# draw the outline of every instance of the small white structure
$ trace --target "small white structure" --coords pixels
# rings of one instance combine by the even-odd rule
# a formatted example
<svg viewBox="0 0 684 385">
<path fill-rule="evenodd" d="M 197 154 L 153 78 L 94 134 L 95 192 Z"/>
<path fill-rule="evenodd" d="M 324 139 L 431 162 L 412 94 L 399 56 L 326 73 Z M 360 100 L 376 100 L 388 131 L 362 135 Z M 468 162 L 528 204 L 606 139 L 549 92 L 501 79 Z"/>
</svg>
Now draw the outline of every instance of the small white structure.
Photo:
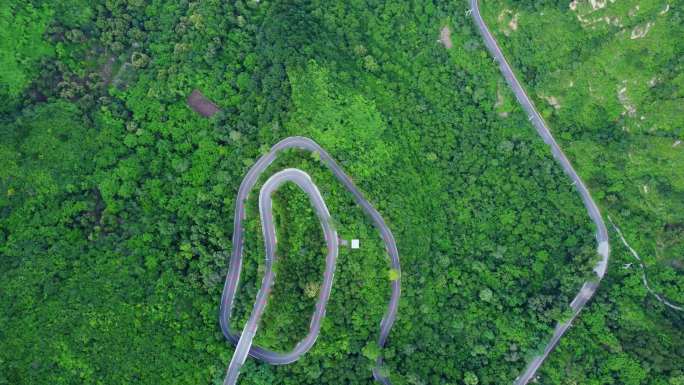
<svg viewBox="0 0 684 385">
<path fill-rule="evenodd" d="M 351 242 L 351 248 L 354 249 L 359 249 L 360 245 L 359 239 L 352 239 Z"/>
</svg>

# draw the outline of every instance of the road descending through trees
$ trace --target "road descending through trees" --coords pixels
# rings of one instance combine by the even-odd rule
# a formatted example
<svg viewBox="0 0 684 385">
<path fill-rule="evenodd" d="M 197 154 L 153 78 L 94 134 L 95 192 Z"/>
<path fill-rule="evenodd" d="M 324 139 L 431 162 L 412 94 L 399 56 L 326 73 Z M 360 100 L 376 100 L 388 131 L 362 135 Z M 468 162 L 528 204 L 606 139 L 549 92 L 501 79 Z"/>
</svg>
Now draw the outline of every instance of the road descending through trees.
<svg viewBox="0 0 684 385">
<path fill-rule="evenodd" d="M 272 364 L 287 364 L 296 361 L 313 346 L 319 333 L 331 289 L 339 246 L 336 229 L 321 194 L 309 175 L 298 169 L 286 169 L 271 176 L 261 188 L 259 196 L 259 207 L 266 254 L 266 270 L 251 314 L 240 335 L 230 329 L 230 320 L 242 264 L 243 240 L 243 221 L 246 215 L 245 203 L 250 192 L 260 176 L 276 158 L 278 152 L 290 148 L 298 148 L 318 153 L 322 162 L 328 166 L 338 180 L 353 196 L 355 201 L 371 219 L 380 232 L 390 258 L 391 268 L 400 272 L 399 257 L 394 237 L 381 216 L 365 198 L 352 181 L 326 151 L 310 139 L 302 137 L 289 137 L 278 143 L 251 167 L 239 188 L 235 211 L 232 255 L 220 305 L 220 325 L 225 337 L 237 345 L 224 381 L 224 385 L 236 385 L 240 369 L 248 355 Z M 328 250 L 323 282 L 310 324 L 309 332 L 290 352 L 280 353 L 252 345 L 275 278 L 274 266 L 277 242 L 272 210 L 272 194 L 285 182 L 294 182 L 308 195 L 323 229 Z M 596 228 L 597 251 L 601 258 L 593 268 L 596 276 L 584 283 L 570 305 L 572 316 L 556 325 L 553 335 L 541 354 L 533 358 L 522 373 L 515 381 L 515 385 L 525 385 L 534 378 L 539 368 L 596 291 L 606 271 L 610 252 L 608 233 L 600 212 L 587 188 L 555 140 L 546 124 L 518 80 L 480 14 L 478 0 L 471 0 L 471 12 L 487 48 L 499 64 L 502 74 L 542 139 L 550 146 L 553 156 L 573 182 Z M 378 344 L 381 348 L 385 345 L 389 332 L 396 318 L 400 291 L 400 279 L 391 281 L 392 292 L 387 310 L 381 322 Z M 383 356 L 379 356 L 373 369 L 374 380 L 386 385 L 392 384 L 388 378 L 380 374 Z"/>
<path fill-rule="evenodd" d="M 499 65 L 501 71 L 507 83 L 514 93 L 517 100 L 528 115 L 530 120 L 545 143 L 551 147 L 551 152 L 566 174 L 572 181 L 581 197 L 589 215 L 596 226 L 597 251 L 601 258 L 594 267 L 596 277 L 584 283 L 579 292 L 571 303 L 572 315 L 567 319 L 558 323 L 550 340 L 542 353 L 531 360 L 524 371 L 515 381 L 515 385 L 524 385 L 534 378 L 538 369 L 558 343 L 560 339 L 569 328 L 587 302 L 594 294 L 607 269 L 610 251 L 607 229 L 600 212 L 589 191 L 552 135 L 546 123 L 539 113 L 521 85 L 503 54 L 498 44 L 488 28 L 481 15 L 478 0 L 471 0 L 471 12 L 477 27 L 482 35 L 487 48 Z"/>
<path fill-rule="evenodd" d="M 240 335 L 230 329 L 230 319 L 241 271 L 243 248 L 243 222 L 246 216 L 245 203 L 250 192 L 263 172 L 272 164 L 280 151 L 291 148 L 303 149 L 317 153 L 323 163 L 327 165 L 339 182 L 351 193 L 355 201 L 370 218 L 379 231 L 390 258 L 391 269 L 400 272 L 399 256 L 394 237 L 381 216 L 328 153 L 316 143 L 310 139 L 302 137 L 289 137 L 279 142 L 265 155 L 260 158 L 250 169 L 240 185 L 236 202 L 232 243 L 233 248 L 220 306 L 220 326 L 225 337 L 237 345 L 225 377 L 224 385 L 232 385 L 237 383 L 240 369 L 248 355 L 269 363 L 279 365 L 293 363 L 312 347 L 319 333 L 331 289 L 339 246 L 337 233 L 326 205 L 317 187 L 306 172 L 296 169 L 285 169 L 271 176 L 262 187 L 259 194 L 259 208 L 266 254 L 265 273 L 252 312 Z M 328 251 L 322 286 L 315 306 L 308 333 L 290 352 L 281 353 L 254 346 L 253 342 L 260 319 L 264 312 L 275 277 L 273 266 L 276 259 L 276 251 L 277 241 L 272 209 L 272 194 L 285 182 L 292 182 L 299 186 L 309 197 L 323 229 Z M 380 324 L 379 346 L 383 348 L 396 317 L 400 293 L 400 278 L 391 281 L 391 296 L 387 310 Z M 379 356 L 373 369 L 373 376 L 379 383 L 390 384 L 389 380 L 380 373 L 383 358 Z"/>
</svg>

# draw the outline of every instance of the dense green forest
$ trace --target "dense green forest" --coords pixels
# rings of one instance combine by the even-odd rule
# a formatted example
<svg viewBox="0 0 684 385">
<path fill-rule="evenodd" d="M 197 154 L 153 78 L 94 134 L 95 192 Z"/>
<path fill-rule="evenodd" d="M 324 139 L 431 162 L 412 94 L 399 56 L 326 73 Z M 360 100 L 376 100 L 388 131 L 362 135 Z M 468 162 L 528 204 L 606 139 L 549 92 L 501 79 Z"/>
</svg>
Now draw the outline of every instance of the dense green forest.
<svg viewBox="0 0 684 385">
<path fill-rule="evenodd" d="M 35 0 L 0 3 L 0 308 L 0 384 L 220 384 L 234 348 L 218 329 L 218 306 L 230 255 L 235 193 L 249 166 L 278 140 L 291 135 L 309 136 L 329 151 L 382 214 L 396 237 L 402 264 L 402 297 L 397 320 L 383 353 L 386 370 L 394 384 L 510 384 L 546 340 L 596 261 L 593 229 L 580 199 L 508 91 L 467 14 L 468 2 L 384 1 L 251 1 Z M 545 108 L 545 115 L 603 206 L 643 256 L 656 289 L 676 302 L 684 299 L 681 266 L 683 228 L 682 146 L 672 144 L 682 138 L 682 10 L 673 4 L 663 16 L 659 7 L 642 5 L 637 24 L 661 17 L 643 39 L 660 38 L 658 45 L 623 45 L 616 26 L 584 28 L 567 4 L 552 1 L 508 3 L 494 0 L 482 2 L 492 25 L 520 13 L 517 31 L 499 36 L 541 107 L 552 94 L 563 101 L 560 109 Z M 269 170 L 297 167 L 310 173 L 327 202 L 341 238 L 362 240 L 360 250 L 342 249 L 325 321 L 315 346 L 295 364 L 274 367 L 249 358 L 242 370 L 241 384 L 371 384 L 378 326 L 389 297 L 390 270 L 378 232 L 324 166 L 310 153 L 289 150 Z M 543 368 L 540 384 L 684 384 L 684 315 L 663 306 L 645 291 L 638 270 L 622 268 L 633 259 L 615 238 L 613 260 L 599 292 Z M 324 262 L 322 231 L 304 194 L 286 185 L 274 196 L 279 244 L 278 278 L 256 342 L 276 350 L 289 350 L 306 333 Z M 256 198 L 252 192 L 247 215 L 245 261 L 233 328 L 240 328 L 251 308 L 262 271 L 263 250 Z M 193 90 L 199 90 L 222 110 L 209 119 L 195 113 L 185 101 Z M 659 76 L 654 87 L 631 86 L 623 93 L 609 79 L 624 79 L 621 70 L 632 80 Z M 636 105 L 638 120 L 620 112 L 620 93 Z M 451 49 L 438 41 L 444 26 L 451 30 Z M 579 84 L 596 85 L 596 100 L 591 97 Z M 596 64 L 605 67 L 600 77 L 586 70 Z M 563 22 L 532 17 L 541 11 Z M 562 81 L 576 81 L 577 96 Z"/>
<path fill-rule="evenodd" d="M 492 1 L 489 7 L 490 21 L 530 89 L 574 161 L 602 202 L 607 212 L 624 231 L 631 244 L 646 258 L 649 275 L 657 291 L 680 303 L 684 303 L 684 177 L 684 69 L 684 14 L 681 8 L 683 3 L 648 1 L 598 2 L 578 1 L 570 5 L 529 6 L 518 2 Z"/>
<path fill-rule="evenodd" d="M 492 0 L 484 7 L 493 30 L 568 154 L 599 200 L 604 210 L 643 260 L 649 283 L 653 291 L 673 303 L 684 304 L 684 145 L 684 16 L 682 1 L 599 1 L 543 2 Z M 605 359 L 604 370 L 611 368 L 618 361 L 632 364 L 631 383 L 662 383 L 660 377 L 654 375 L 662 366 L 680 369 L 669 383 L 680 383 L 683 364 L 654 354 L 655 350 L 670 351 L 682 356 L 681 333 L 672 335 L 664 330 L 655 336 L 645 330 L 656 330 L 669 323 L 681 329 L 682 314 L 656 303 L 642 283 L 642 271 L 618 237 L 613 234 L 616 262 L 603 291 L 615 297 L 613 306 L 605 306 L 599 298 L 583 317 L 587 323 L 603 312 L 617 312 L 617 317 L 607 324 L 612 330 L 608 352 L 592 348 L 582 340 L 600 335 L 597 331 L 577 329 L 569 335 L 547 367 L 546 375 L 562 376 L 554 367 L 565 368 L 564 375 L 586 383 L 591 377 L 577 369 L 578 348 L 593 361 L 610 352 L 619 353 L 620 358 Z"/>
</svg>

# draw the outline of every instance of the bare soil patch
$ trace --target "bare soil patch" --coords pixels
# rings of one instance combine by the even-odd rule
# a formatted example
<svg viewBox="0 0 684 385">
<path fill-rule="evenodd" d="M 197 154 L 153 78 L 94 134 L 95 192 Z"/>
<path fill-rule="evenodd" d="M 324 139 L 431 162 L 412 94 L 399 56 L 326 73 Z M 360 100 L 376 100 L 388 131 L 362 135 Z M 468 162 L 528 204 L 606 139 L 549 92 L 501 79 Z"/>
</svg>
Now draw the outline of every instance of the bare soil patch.
<svg viewBox="0 0 684 385">
<path fill-rule="evenodd" d="M 451 38 L 451 32 L 448 26 L 444 26 L 441 30 L 440 33 L 440 37 L 439 41 L 448 49 L 452 48 L 453 44 Z"/>
<path fill-rule="evenodd" d="M 219 109 L 216 105 L 202 94 L 199 90 L 194 89 L 187 99 L 187 103 L 191 109 L 205 117 L 210 117 L 217 113 Z"/>
</svg>

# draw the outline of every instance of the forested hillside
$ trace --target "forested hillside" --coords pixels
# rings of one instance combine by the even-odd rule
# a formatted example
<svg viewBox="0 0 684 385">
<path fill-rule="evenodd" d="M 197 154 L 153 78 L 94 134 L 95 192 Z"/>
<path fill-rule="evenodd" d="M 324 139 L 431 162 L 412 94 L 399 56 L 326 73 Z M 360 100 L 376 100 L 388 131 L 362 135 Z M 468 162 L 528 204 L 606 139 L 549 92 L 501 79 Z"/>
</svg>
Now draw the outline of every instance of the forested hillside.
<svg viewBox="0 0 684 385">
<path fill-rule="evenodd" d="M 76 0 L 0 3 L 0 345 L 0 384 L 220 384 L 234 348 L 218 329 L 218 308 L 230 252 L 236 190 L 250 165 L 279 139 L 296 134 L 313 138 L 335 158 L 385 218 L 396 239 L 402 264 L 402 297 L 397 320 L 384 350 L 385 372 L 395 384 L 503 384 L 512 382 L 549 336 L 556 321 L 567 316 L 567 304 L 589 275 L 596 258 L 592 226 L 580 199 L 509 93 L 466 12 L 469 4 L 416 1 L 211 1 L 115 0 L 85 2 Z M 642 97 L 652 102 L 650 119 L 671 119 L 671 125 L 651 133 L 625 123 L 644 142 L 628 142 L 609 129 L 615 122 L 596 112 L 580 125 L 578 113 L 547 113 L 573 158 L 606 209 L 646 257 L 650 246 L 663 248 L 646 261 L 657 288 L 674 300 L 682 299 L 681 272 L 676 262 L 681 255 L 681 188 L 676 171 L 683 145 L 669 147 L 681 136 L 675 80 L 681 78 L 681 43 L 674 4 L 667 19 L 672 69 L 661 77 L 674 80 L 659 93 Z M 325 167 L 310 153 L 289 151 L 269 171 L 295 166 L 309 172 L 324 196 L 342 239 L 360 238 L 361 249 L 342 249 L 325 320 L 316 345 L 296 363 L 274 367 L 249 358 L 242 370 L 241 384 L 371 384 L 379 325 L 394 277 L 376 229 Z M 546 365 L 540 384 L 684 384 L 684 338 L 682 313 L 669 310 L 646 293 L 637 270 L 622 267 L 633 259 L 614 239 L 615 255 L 599 293 Z M 256 342 L 277 350 L 289 350 L 306 333 L 324 262 L 322 233 L 304 194 L 286 185 L 274 196 L 279 245 L 278 278 Z M 263 270 L 263 249 L 256 197 L 252 192 L 248 206 L 245 261 L 233 327 L 240 329 L 252 305 Z M 523 71 L 530 88 L 542 87 L 545 74 L 569 68 L 575 60 L 560 55 L 545 67 L 532 61 Z M 212 118 L 203 117 L 188 106 L 187 97 L 196 89 L 221 109 Z M 504 40 L 517 61 L 548 57 L 522 45 L 524 38 Z M 530 17 L 527 40 L 558 32 Z M 552 2 L 518 12 L 540 12 L 546 6 L 568 20 L 569 10 Z M 640 201 L 630 178 L 647 181 L 651 194 Z M 607 35 L 578 31 L 577 36 L 601 47 Z M 485 0 L 482 8 L 495 18 L 505 3 Z M 618 162 L 632 148 L 633 168 Z M 450 28 L 450 42 L 439 41 L 442 27 Z M 669 107 L 670 118 L 659 116 L 657 104 Z M 596 56 L 600 51 L 582 47 L 575 49 Z M 611 181 L 623 180 L 617 191 Z"/>
<path fill-rule="evenodd" d="M 484 7 L 490 24 L 550 125 L 612 222 L 615 266 L 604 289 L 615 293 L 615 305 L 607 308 L 598 301 L 592 307 L 616 312 L 619 316 L 612 322 L 611 353 L 620 352 L 620 358 L 607 359 L 603 367 L 606 372 L 618 362 L 629 363 L 633 383 L 659 383 L 650 377 L 657 368 L 669 367 L 681 369 L 682 365 L 653 354 L 655 344 L 664 351 L 681 349 L 681 338 L 662 333 L 656 344 L 642 333 L 670 322 L 681 328 L 682 312 L 658 303 L 658 298 L 680 308 L 684 301 L 684 102 L 684 15 L 681 1 L 618 1 L 529 2 L 490 0 Z M 576 369 L 577 347 L 589 348 L 581 340 L 592 333 L 576 331 L 565 340 L 566 347 L 547 368 L 557 365 L 570 369 L 577 381 L 586 382 L 587 375 Z M 615 228 L 620 229 L 625 241 L 644 262 L 644 273 Z M 586 350 L 586 356 L 597 359 L 597 350 Z M 645 273 L 652 293 L 642 284 Z"/>
</svg>

